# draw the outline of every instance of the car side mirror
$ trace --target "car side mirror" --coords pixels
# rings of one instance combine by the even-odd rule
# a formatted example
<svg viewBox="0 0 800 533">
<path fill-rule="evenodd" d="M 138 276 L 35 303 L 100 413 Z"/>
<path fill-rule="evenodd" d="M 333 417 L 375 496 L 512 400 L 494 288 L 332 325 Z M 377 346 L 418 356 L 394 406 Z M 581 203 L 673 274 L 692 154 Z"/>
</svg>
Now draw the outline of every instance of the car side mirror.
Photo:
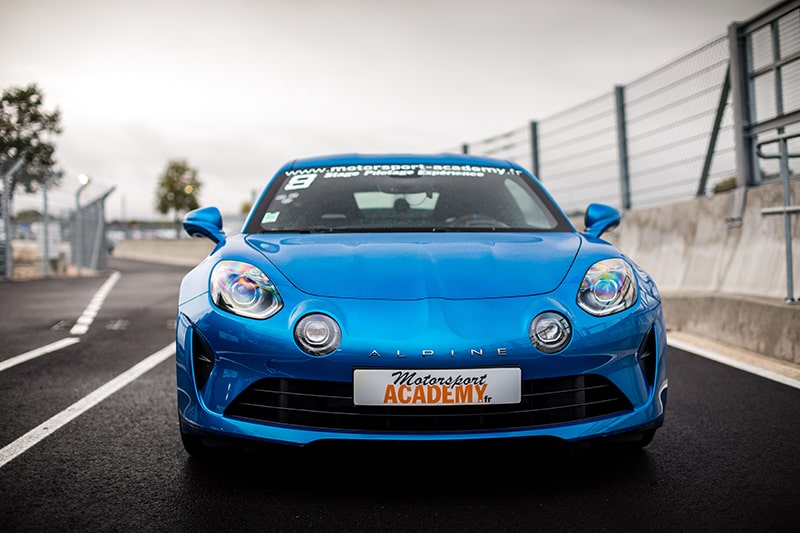
<svg viewBox="0 0 800 533">
<path fill-rule="evenodd" d="M 222 217 L 220 211 L 215 207 L 204 207 L 189 212 L 184 216 L 183 223 L 183 227 L 188 234 L 193 237 L 204 237 L 210 239 L 215 243 L 219 243 L 225 240 L 225 234 L 222 228 Z"/>
<path fill-rule="evenodd" d="M 598 238 L 605 232 L 618 226 L 622 217 L 620 211 L 613 207 L 603 204 L 593 203 L 588 205 L 585 213 L 584 220 L 585 228 L 583 233 L 592 237 Z"/>
</svg>

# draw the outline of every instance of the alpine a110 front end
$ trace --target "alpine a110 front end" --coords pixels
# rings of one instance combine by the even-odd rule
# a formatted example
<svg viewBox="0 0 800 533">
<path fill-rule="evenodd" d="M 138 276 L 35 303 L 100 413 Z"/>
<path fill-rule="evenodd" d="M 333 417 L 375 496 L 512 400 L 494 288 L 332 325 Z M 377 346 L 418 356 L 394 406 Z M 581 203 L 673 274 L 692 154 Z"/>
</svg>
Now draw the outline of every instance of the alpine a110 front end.
<svg viewBox="0 0 800 533">
<path fill-rule="evenodd" d="M 568 441 L 617 439 L 636 446 L 646 446 L 663 422 L 667 392 L 665 329 L 659 293 L 651 278 L 619 250 L 599 237 L 621 221 L 617 209 L 592 203 L 585 212 L 586 229 L 579 233 L 539 182 L 525 170 L 512 162 L 466 155 L 341 155 L 293 161 L 281 168 L 267 184 L 239 234 L 225 235 L 218 209 L 205 207 L 187 214 L 183 225 L 189 234 L 213 239 L 217 246 L 181 283 L 177 326 L 177 385 L 181 435 L 189 453 L 202 454 L 219 438 L 301 445 L 323 440 L 442 441 L 553 436 Z"/>
</svg>

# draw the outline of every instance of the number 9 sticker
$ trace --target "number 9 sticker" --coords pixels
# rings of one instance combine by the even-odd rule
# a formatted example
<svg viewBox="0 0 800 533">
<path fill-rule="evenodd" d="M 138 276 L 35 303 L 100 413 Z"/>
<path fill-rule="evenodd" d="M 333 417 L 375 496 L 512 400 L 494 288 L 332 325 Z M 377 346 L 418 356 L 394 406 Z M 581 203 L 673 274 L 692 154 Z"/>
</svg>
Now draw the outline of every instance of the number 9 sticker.
<svg viewBox="0 0 800 533">
<path fill-rule="evenodd" d="M 290 180 L 285 184 L 284 190 L 290 191 L 293 190 L 300 190 L 309 188 L 317 176 L 317 174 L 300 174 L 298 175 L 292 176 Z"/>
</svg>

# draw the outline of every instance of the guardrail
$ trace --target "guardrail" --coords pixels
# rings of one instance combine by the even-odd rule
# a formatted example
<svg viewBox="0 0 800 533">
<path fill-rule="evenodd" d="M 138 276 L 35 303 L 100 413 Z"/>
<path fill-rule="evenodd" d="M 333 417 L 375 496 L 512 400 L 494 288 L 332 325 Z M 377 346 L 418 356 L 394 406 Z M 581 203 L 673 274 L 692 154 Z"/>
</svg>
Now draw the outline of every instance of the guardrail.
<svg viewBox="0 0 800 533">
<path fill-rule="evenodd" d="M 785 300 L 788 304 L 797 302 L 794 296 L 793 277 L 793 254 L 791 214 L 800 213 L 800 206 L 790 206 L 791 198 L 789 168 L 788 159 L 800 157 L 800 154 L 791 154 L 788 150 L 788 139 L 800 137 L 800 133 L 794 134 L 783 134 L 776 137 L 756 144 L 756 154 L 763 159 L 780 159 L 783 200 L 783 206 L 779 207 L 764 208 L 760 211 L 762 216 L 783 215 L 784 219 L 785 250 L 786 258 L 786 273 L 787 295 Z M 765 154 L 762 149 L 763 146 L 776 143 L 779 147 L 779 154 Z"/>
</svg>

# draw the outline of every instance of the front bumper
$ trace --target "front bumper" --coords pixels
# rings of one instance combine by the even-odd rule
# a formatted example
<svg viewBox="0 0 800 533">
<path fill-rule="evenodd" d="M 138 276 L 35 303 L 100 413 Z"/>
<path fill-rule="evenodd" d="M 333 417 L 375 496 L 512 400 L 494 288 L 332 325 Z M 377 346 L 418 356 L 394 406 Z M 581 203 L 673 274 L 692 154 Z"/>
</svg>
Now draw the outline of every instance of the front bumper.
<svg viewBox="0 0 800 533">
<path fill-rule="evenodd" d="M 343 303 L 311 302 L 267 321 L 250 321 L 214 309 L 203 296 L 183 304 L 179 310 L 176 353 L 179 409 L 182 431 L 188 434 L 238 438 L 301 445 L 320 440 L 439 441 L 531 437 L 555 437 L 570 441 L 600 438 L 660 426 L 664 415 L 667 391 L 665 330 L 659 302 L 640 303 L 636 308 L 605 319 L 588 318 L 564 308 L 551 299 L 527 298 L 513 302 L 482 302 L 483 327 L 457 331 L 444 327 L 472 313 L 464 302 L 381 302 L 381 324 L 349 324 L 345 316 L 370 316 L 370 309 L 343 308 Z M 358 408 L 351 404 L 353 368 L 469 368 L 480 367 L 519 366 L 526 398 L 521 406 L 376 407 Z M 308 311 L 327 312 L 343 324 L 343 346 L 328 357 L 311 357 L 297 349 L 290 334 L 294 322 Z M 520 333 L 536 313 L 553 307 L 571 318 L 576 337 L 561 354 L 539 354 Z M 418 331 L 418 325 L 401 322 L 425 320 L 427 331 L 435 331 L 435 341 L 421 340 L 409 334 L 394 337 L 385 327 L 378 335 L 384 341 L 377 350 L 367 334 L 387 323 L 402 324 L 398 331 Z M 203 344 L 212 361 L 206 379 L 198 379 L 198 344 Z M 484 307 L 497 304 L 496 313 Z M 354 307 L 371 304 L 355 302 Z M 526 317 L 514 323 L 513 317 Z"/>
</svg>

